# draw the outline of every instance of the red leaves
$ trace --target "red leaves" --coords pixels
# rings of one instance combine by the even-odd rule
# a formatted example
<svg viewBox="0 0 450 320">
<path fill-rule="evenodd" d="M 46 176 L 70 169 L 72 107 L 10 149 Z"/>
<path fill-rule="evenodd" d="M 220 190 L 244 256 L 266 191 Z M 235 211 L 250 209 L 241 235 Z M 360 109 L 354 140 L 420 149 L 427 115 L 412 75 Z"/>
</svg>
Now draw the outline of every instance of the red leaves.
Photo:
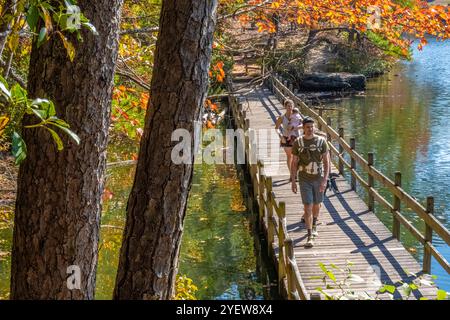
<svg viewBox="0 0 450 320">
<path fill-rule="evenodd" d="M 105 188 L 105 189 L 102 196 L 103 201 L 105 202 L 112 199 L 114 195 L 108 188 Z"/>
</svg>

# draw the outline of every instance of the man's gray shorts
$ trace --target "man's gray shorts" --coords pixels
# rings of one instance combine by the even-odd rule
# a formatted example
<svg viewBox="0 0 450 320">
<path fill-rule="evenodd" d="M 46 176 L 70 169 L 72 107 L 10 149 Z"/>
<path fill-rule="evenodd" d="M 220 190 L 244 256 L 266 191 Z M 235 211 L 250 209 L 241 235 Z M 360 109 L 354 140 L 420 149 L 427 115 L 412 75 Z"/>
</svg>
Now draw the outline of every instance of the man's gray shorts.
<svg viewBox="0 0 450 320">
<path fill-rule="evenodd" d="M 319 191 L 322 178 L 316 179 L 312 181 L 306 181 L 302 179 L 299 178 L 299 183 L 301 196 L 303 204 L 318 204 L 323 202 L 323 193 Z"/>
</svg>

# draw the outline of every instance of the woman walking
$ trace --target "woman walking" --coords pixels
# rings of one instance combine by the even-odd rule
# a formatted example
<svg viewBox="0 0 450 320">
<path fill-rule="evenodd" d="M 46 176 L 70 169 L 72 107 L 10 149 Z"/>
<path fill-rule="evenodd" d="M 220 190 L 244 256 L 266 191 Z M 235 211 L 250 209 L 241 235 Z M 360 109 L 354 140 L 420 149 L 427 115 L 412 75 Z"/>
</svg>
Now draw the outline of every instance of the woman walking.
<svg viewBox="0 0 450 320">
<path fill-rule="evenodd" d="M 275 128 L 280 138 L 280 144 L 283 148 L 286 154 L 287 158 L 287 162 L 288 170 L 290 171 L 292 159 L 292 146 L 295 138 L 299 136 L 299 130 L 301 126 L 290 128 L 290 119 L 293 113 L 294 104 L 292 100 L 286 99 L 283 104 L 285 108 L 285 113 L 278 118 L 275 124 Z"/>
</svg>

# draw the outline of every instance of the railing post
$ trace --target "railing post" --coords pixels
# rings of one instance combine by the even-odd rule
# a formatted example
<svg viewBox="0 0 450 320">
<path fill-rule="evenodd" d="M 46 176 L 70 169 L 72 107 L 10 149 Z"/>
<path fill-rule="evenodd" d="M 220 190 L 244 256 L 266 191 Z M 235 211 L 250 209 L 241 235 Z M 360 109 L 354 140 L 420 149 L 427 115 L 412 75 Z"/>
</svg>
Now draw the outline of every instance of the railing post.
<svg viewBox="0 0 450 320">
<path fill-rule="evenodd" d="M 323 110 L 321 107 L 319 110 L 319 117 L 323 118 L 321 117 L 323 117 Z M 320 121 L 318 121 L 318 129 L 322 131 L 322 125 Z"/>
<path fill-rule="evenodd" d="M 374 212 L 374 198 L 372 194 L 371 193 L 371 188 L 375 187 L 374 186 L 374 180 L 373 176 L 369 173 L 368 174 L 368 184 L 369 188 L 368 197 L 368 207 L 370 211 Z M 374 154 L 372 153 L 368 153 L 368 163 L 369 167 L 372 167 L 374 163 Z"/>
<path fill-rule="evenodd" d="M 321 298 L 320 293 L 311 293 L 310 296 L 310 300 L 321 300 Z"/>
<path fill-rule="evenodd" d="M 351 189 L 355 191 L 356 189 L 356 178 L 354 175 L 353 171 L 351 173 Z M 355 138 L 351 138 L 350 141 L 350 146 L 352 150 L 355 150 L 356 146 L 356 142 Z M 351 169 L 354 170 L 356 170 L 356 161 L 352 155 L 351 157 Z"/>
<path fill-rule="evenodd" d="M 332 125 L 332 122 L 331 117 L 328 117 L 327 120 L 327 124 L 330 129 Z M 327 133 L 327 139 L 330 143 L 331 141 L 331 134 Z"/>
<path fill-rule="evenodd" d="M 278 219 L 279 217 L 278 226 L 278 250 L 279 254 L 278 259 L 279 257 L 278 266 L 278 275 L 280 295 L 281 295 L 281 291 L 284 283 L 283 283 L 286 276 L 286 272 L 285 249 L 284 244 L 286 235 L 284 233 L 283 224 L 285 224 L 285 215 L 286 217 L 285 208 L 285 202 L 279 202 L 279 213 Z M 275 201 L 274 199 L 271 200 Z"/>
<path fill-rule="evenodd" d="M 274 240 L 274 229 L 275 227 L 273 223 L 273 201 L 271 193 L 272 191 L 272 177 L 266 177 L 266 189 L 267 211 L 267 221 L 268 231 L 267 229 L 268 237 L 267 239 L 268 243 L 268 255 L 271 256 L 272 254 L 272 247 Z"/>
<path fill-rule="evenodd" d="M 258 172 L 257 161 L 257 146 L 254 142 L 249 145 L 251 145 L 250 156 L 250 163 L 249 161 L 250 171 L 253 189 L 253 195 L 254 199 L 257 199 L 258 190 L 257 179 Z"/>
<path fill-rule="evenodd" d="M 398 240 L 400 240 L 400 222 L 397 218 L 396 215 L 393 215 L 393 236 Z M 401 203 L 399 198 L 396 196 L 394 196 L 394 206 L 393 204 L 394 211 L 396 211 L 400 212 Z M 395 171 L 395 186 L 401 187 L 401 173 L 397 171 L 396 173 Z"/>
<path fill-rule="evenodd" d="M 247 167 L 250 168 L 250 139 L 249 134 L 250 136 L 250 129 L 249 131 L 250 125 L 250 120 L 246 118 L 245 111 L 244 112 L 244 125 L 245 143 L 245 150 Z"/>
<path fill-rule="evenodd" d="M 287 238 L 285 242 L 286 254 L 286 273 L 288 288 L 288 299 L 290 300 L 294 300 L 296 288 L 295 280 L 295 276 L 292 267 L 289 262 L 289 260 L 295 262 L 294 250 L 293 245 L 293 241 L 291 238 Z"/>
<path fill-rule="evenodd" d="M 339 157 L 338 164 L 338 169 L 340 174 L 343 175 L 344 169 L 344 165 L 341 159 Z M 339 136 L 343 141 L 344 137 L 344 128 L 340 127 L 342 128 L 339 128 Z M 343 158 L 343 153 L 344 149 L 340 142 L 339 144 L 339 153 Z"/>
<path fill-rule="evenodd" d="M 429 274 L 431 273 L 431 252 L 427 245 L 432 243 L 433 232 L 431 227 L 427 224 L 425 226 L 425 243 L 424 247 L 423 268 L 423 272 Z M 434 214 L 434 199 L 432 196 L 428 196 L 430 197 L 427 197 L 427 212 L 430 216 Z"/>
<path fill-rule="evenodd" d="M 258 201 L 259 201 L 258 205 L 259 209 L 259 220 L 258 218 L 259 229 L 261 232 L 263 231 L 265 211 L 265 203 L 263 202 L 266 176 L 262 174 L 263 168 L 263 164 L 260 162 L 258 162 L 259 172 L 259 196 Z"/>
</svg>

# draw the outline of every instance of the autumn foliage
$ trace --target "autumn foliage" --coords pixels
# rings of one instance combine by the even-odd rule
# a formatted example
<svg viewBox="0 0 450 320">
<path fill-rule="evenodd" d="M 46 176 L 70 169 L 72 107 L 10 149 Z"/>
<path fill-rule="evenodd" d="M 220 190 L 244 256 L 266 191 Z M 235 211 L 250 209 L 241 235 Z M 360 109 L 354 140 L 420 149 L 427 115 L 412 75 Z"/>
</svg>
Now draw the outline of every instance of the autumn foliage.
<svg viewBox="0 0 450 320">
<path fill-rule="evenodd" d="M 442 40 L 450 37 L 450 17 L 448 8 L 441 5 L 430 5 L 423 1 L 361 0 L 280 0 L 271 2 L 260 0 L 251 0 L 248 4 L 261 5 L 254 10 L 239 17 L 241 23 L 256 22 L 260 32 L 266 31 L 272 33 L 276 31 L 276 25 L 277 21 L 294 23 L 301 27 L 312 30 L 321 30 L 335 28 L 348 28 L 361 33 L 370 31 L 375 33 L 401 49 L 402 54 L 406 55 L 412 42 L 411 37 L 420 39 L 418 45 L 420 50 L 427 42 L 426 35 L 430 35 Z"/>
</svg>

